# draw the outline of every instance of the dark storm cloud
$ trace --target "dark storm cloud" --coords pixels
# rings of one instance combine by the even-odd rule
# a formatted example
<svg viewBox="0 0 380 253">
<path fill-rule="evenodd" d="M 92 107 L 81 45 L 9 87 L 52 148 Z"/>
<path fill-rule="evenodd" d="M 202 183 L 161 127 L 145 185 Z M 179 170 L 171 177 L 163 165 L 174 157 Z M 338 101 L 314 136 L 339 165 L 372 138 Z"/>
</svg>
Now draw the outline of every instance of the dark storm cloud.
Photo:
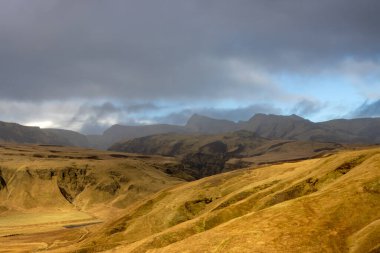
<svg viewBox="0 0 380 253">
<path fill-rule="evenodd" d="M 231 98 L 262 98 L 287 99 L 288 94 L 272 82 L 268 72 L 292 70 L 301 71 L 318 71 L 349 56 L 356 59 L 378 57 L 380 46 L 380 36 L 378 32 L 380 0 L 331 0 L 311 1 L 295 0 L 269 1 L 265 0 L 209 1 L 198 0 L 124 1 L 23 0 L 2 1 L 0 7 L 0 98 L 29 100 L 79 98 L 158 99 L 190 99 Z M 243 72 L 249 69 L 249 77 Z"/>
<path fill-rule="evenodd" d="M 364 103 L 353 112 L 350 116 L 355 117 L 380 117 L 380 99 L 371 103 L 366 102 Z"/>
</svg>

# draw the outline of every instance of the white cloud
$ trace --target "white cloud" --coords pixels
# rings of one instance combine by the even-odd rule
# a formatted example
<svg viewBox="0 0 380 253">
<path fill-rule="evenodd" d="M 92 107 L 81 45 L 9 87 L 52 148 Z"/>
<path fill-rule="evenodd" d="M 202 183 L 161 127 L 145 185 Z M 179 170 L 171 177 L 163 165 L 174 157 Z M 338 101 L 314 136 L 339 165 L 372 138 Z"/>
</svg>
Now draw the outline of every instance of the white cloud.
<svg viewBox="0 0 380 253">
<path fill-rule="evenodd" d="M 373 99 L 380 99 L 380 61 L 370 60 L 372 59 L 359 60 L 361 59 L 348 58 L 341 62 L 337 68 L 336 72 L 344 77 L 347 81 L 349 83 L 355 87 L 364 98 Z"/>
<path fill-rule="evenodd" d="M 58 128 L 59 126 L 60 125 L 55 125 L 55 123 L 51 121 L 47 121 L 30 122 L 25 123 L 24 125 L 27 126 L 37 126 L 41 128 Z"/>
<path fill-rule="evenodd" d="M 247 61 L 237 58 L 230 58 L 221 62 L 221 69 L 230 79 L 231 84 L 230 89 L 226 90 L 231 96 L 236 99 L 252 101 L 253 98 L 257 102 L 268 102 L 268 100 L 279 102 L 288 102 L 298 98 L 300 98 L 288 92 L 279 85 L 273 77 L 272 74 L 258 64 L 251 61 Z"/>
<path fill-rule="evenodd" d="M 15 122 L 26 125 L 31 125 L 43 127 L 63 127 L 67 126 L 68 121 L 71 117 L 73 113 L 78 109 L 80 105 L 79 101 L 72 100 L 68 101 L 45 101 L 40 103 L 24 101 L 0 100 L 0 120 L 4 121 Z"/>
</svg>

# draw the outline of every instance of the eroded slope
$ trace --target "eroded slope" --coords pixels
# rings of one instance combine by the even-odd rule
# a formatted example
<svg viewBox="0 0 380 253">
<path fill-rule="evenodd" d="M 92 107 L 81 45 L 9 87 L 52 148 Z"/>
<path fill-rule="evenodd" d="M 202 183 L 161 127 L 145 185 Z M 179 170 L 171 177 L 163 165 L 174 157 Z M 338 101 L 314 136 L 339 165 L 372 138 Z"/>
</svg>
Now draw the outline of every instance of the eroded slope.
<svg viewBox="0 0 380 253">
<path fill-rule="evenodd" d="M 182 182 L 177 178 L 172 177 L 162 172 L 167 164 L 176 163 L 172 159 L 159 157 L 139 156 L 77 148 L 71 148 L 55 146 L 49 146 L 2 144 L 0 148 L 0 245 L 5 246 L 0 248 L 0 252 L 6 249 L 18 252 L 24 250 L 28 252 L 39 249 L 44 249 L 71 244 L 80 240 L 91 228 L 86 225 L 98 226 L 124 213 L 136 203 L 154 193 Z"/>
<path fill-rule="evenodd" d="M 66 250 L 71 251 L 80 249 L 84 252 L 111 250 L 113 252 L 329 252 L 377 252 L 380 244 L 379 224 L 380 214 L 380 148 L 367 150 L 343 152 L 336 155 L 294 163 L 289 163 L 251 170 L 242 170 L 221 174 L 178 186 L 158 193 L 135 209 L 112 222 L 106 224 L 77 245 Z"/>
</svg>

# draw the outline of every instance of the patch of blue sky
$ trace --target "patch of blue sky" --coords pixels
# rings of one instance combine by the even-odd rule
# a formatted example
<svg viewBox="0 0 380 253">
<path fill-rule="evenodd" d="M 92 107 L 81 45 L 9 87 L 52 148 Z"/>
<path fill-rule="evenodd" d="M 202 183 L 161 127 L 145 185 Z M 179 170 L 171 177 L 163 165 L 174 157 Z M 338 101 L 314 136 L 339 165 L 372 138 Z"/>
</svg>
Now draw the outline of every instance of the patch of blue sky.
<svg viewBox="0 0 380 253">
<path fill-rule="evenodd" d="M 324 73 L 316 75 L 303 75 L 288 73 L 281 73 L 273 77 L 278 85 L 289 93 L 317 102 L 323 105 L 323 107 L 320 112 L 312 118 L 315 120 L 327 120 L 333 117 L 342 117 L 362 104 L 367 98 L 360 94 L 355 86 L 343 75 L 326 74 Z"/>
</svg>

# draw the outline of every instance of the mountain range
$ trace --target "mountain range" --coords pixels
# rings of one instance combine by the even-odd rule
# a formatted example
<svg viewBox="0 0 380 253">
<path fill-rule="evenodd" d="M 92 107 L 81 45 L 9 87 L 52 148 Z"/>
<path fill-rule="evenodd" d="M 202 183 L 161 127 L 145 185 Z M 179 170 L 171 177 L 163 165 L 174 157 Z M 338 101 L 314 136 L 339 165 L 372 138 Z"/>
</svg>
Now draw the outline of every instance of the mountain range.
<svg viewBox="0 0 380 253">
<path fill-rule="evenodd" d="M 273 139 L 295 140 L 325 142 L 350 143 L 373 144 L 380 143 L 380 118 L 339 119 L 316 123 L 295 115 L 284 116 L 276 115 L 257 114 L 247 121 L 242 121 L 236 122 L 220 119 L 216 119 L 196 114 L 194 114 L 184 126 L 164 124 L 133 126 L 126 126 L 117 124 L 112 126 L 106 130 L 100 135 L 85 135 L 74 131 L 58 129 L 43 129 L 36 127 L 28 127 L 13 123 L 0 122 L 0 140 L 9 142 L 22 143 L 34 143 L 56 145 L 88 147 L 100 149 L 106 149 L 115 143 L 130 140 L 136 138 L 159 134 L 174 133 L 182 134 L 187 133 L 210 134 L 217 134 L 233 132 L 243 130 L 250 131 L 261 137 Z"/>
</svg>

